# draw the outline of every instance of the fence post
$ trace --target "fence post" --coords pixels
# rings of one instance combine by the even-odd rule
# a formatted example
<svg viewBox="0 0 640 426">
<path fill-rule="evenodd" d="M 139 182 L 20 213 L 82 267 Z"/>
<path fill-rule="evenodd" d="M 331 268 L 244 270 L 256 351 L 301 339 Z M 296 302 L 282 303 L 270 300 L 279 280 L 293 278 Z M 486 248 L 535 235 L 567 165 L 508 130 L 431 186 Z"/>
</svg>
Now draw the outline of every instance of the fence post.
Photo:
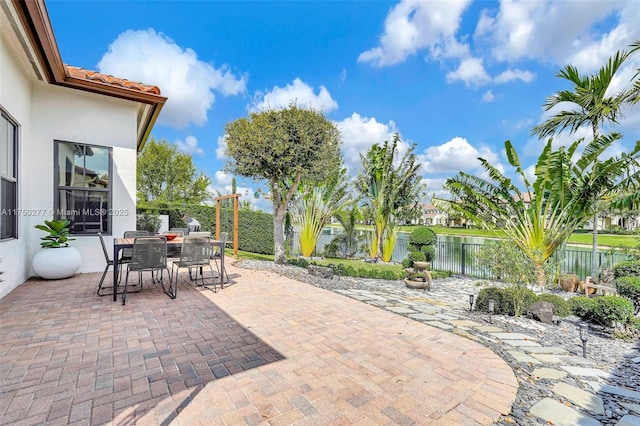
<svg viewBox="0 0 640 426">
<path fill-rule="evenodd" d="M 466 245 L 467 244 L 463 243 L 461 245 L 461 274 L 464 275 L 465 275 L 465 266 L 466 250 Z"/>
</svg>

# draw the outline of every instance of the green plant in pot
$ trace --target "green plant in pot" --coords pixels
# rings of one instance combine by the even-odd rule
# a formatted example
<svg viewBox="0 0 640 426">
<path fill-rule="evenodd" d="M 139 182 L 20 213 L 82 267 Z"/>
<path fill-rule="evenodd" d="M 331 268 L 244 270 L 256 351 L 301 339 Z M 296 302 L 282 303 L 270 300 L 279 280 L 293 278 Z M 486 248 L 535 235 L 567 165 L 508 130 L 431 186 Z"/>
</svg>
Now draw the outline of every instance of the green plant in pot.
<svg viewBox="0 0 640 426">
<path fill-rule="evenodd" d="M 36 274 L 42 278 L 47 279 L 60 279 L 72 276 L 79 268 L 82 262 L 82 258 L 79 251 L 67 243 L 76 239 L 70 237 L 69 220 L 63 219 L 59 220 L 44 221 L 44 224 L 35 225 L 35 228 L 48 233 L 45 237 L 41 237 L 41 250 L 36 253 L 33 259 L 32 265 Z"/>
</svg>

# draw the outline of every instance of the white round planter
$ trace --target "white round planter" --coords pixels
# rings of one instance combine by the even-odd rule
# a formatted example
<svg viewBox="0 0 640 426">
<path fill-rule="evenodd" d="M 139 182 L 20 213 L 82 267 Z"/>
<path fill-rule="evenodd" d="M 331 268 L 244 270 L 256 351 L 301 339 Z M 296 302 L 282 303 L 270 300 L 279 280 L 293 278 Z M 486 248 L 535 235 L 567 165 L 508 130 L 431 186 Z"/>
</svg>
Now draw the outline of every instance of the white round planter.
<svg viewBox="0 0 640 426">
<path fill-rule="evenodd" d="M 70 247 L 52 248 L 43 248 L 37 252 L 33 259 L 32 266 L 37 275 L 45 279 L 60 279 L 72 276 L 79 268 L 82 262 L 82 258 L 80 253 L 75 247 Z"/>
</svg>

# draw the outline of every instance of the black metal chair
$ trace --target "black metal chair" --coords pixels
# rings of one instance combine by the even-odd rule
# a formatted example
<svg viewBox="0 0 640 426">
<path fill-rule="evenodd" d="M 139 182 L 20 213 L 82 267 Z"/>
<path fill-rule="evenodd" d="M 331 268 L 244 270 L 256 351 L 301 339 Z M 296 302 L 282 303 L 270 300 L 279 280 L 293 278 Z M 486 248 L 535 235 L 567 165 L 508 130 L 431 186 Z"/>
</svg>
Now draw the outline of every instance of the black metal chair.
<svg viewBox="0 0 640 426">
<path fill-rule="evenodd" d="M 226 281 L 221 281 L 224 283 L 229 283 L 229 277 L 224 266 L 224 261 L 223 263 L 224 255 L 224 249 L 228 236 L 228 232 L 220 232 L 220 240 L 222 243 L 222 248 L 218 247 L 214 247 L 210 258 L 213 259 L 217 269 L 219 275 L 224 274 L 226 278 Z M 219 267 L 218 262 L 221 262 Z"/>
<path fill-rule="evenodd" d="M 204 236 L 190 236 L 184 237 L 180 259 L 172 263 L 171 272 L 172 282 L 169 295 L 173 298 L 177 298 L 177 290 L 178 276 L 180 268 L 188 268 L 191 279 L 196 281 L 197 286 L 198 275 L 198 271 L 201 279 L 201 286 L 207 288 L 204 279 L 203 268 L 208 267 L 211 272 L 211 276 L 215 292 L 215 285 L 212 267 L 210 263 L 211 247 L 209 238 Z M 195 279 L 191 275 L 193 270 L 195 270 Z"/>
<path fill-rule="evenodd" d="M 114 266 L 114 261 L 110 257 L 106 245 L 104 241 L 103 234 L 99 232 L 98 234 L 105 258 L 106 266 L 99 283 L 97 291 L 97 296 L 104 296 L 113 295 L 113 293 L 102 293 L 103 290 L 108 289 L 113 289 L 113 286 L 102 286 L 107 273 L 110 266 Z M 119 277 L 118 282 L 122 281 L 121 280 L 122 274 L 122 265 L 130 262 L 130 259 L 120 259 L 118 263 L 119 263 Z M 139 288 L 136 292 L 140 291 Z"/>
<path fill-rule="evenodd" d="M 126 297 L 128 286 L 129 272 L 138 272 L 140 277 L 142 272 L 148 271 L 153 273 L 158 271 L 162 272 L 166 270 L 169 276 L 169 280 L 171 280 L 170 272 L 167 263 L 167 245 L 166 238 L 162 236 L 153 236 L 151 237 L 139 237 L 135 238 L 132 250 L 132 255 L 131 262 L 128 264 L 122 300 L 123 306 L 126 302 Z M 164 287 L 164 277 L 161 273 L 158 279 L 162 286 L 164 292 L 167 293 Z M 140 289 L 142 289 L 142 281 L 140 278 Z"/>
</svg>

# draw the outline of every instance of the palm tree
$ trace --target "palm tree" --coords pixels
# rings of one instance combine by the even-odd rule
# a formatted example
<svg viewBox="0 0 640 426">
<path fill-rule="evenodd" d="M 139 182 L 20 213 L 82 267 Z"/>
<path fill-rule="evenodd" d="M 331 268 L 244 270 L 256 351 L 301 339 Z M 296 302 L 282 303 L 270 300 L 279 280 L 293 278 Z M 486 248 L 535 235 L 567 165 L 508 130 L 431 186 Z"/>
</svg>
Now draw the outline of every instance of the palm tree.
<svg viewBox="0 0 640 426">
<path fill-rule="evenodd" d="M 414 152 L 415 146 L 411 146 L 401 159 L 397 167 L 394 165 L 398 150 L 397 146 L 400 140 L 399 134 L 395 133 L 391 143 L 385 141 L 382 145 L 374 144 L 365 155 L 360 155 L 363 167 L 363 171 L 357 177 L 355 185 L 364 202 L 364 210 L 368 212 L 367 218 L 373 222 L 374 229 L 371 241 L 371 256 L 377 259 L 383 259 L 383 250 L 385 239 L 387 247 L 391 246 L 395 239 L 394 225 L 405 220 L 414 214 L 413 210 L 420 207 L 418 201 L 424 193 L 424 186 L 421 182 L 422 178 L 419 174 L 420 165 L 416 160 Z"/>
<path fill-rule="evenodd" d="M 356 204 L 351 204 L 350 208 L 337 211 L 334 215 L 343 228 L 343 233 L 338 235 L 332 239 L 332 243 L 336 243 L 340 251 L 346 256 L 351 257 L 355 255 L 358 249 L 359 235 L 356 227 L 358 220 L 362 220 L 362 212 Z"/>
<path fill-rule="evenodd" d="M 568 129 L 572 134 L 585 125 L 590 127 L 594 141 L 598 139 L 602 126 L 607 122 L 610 126 L 617 124 L 622 115 L 622 107 L 638 100 L 639 82 L 636 82 L 636 88 L 628 88 L 616 93 L 610 93 L 609 89 L 617 73 L 631 54 L 635 52 L 640 46 L 636 41 L 637 46 L 631 51 L 617 51 L 596 74 L 585 76 L 581 75 L 576 67 L 570 65 L 561 70 L 557 75 L 573 84 L 573 91 L 563 90 L 548 97 L 543 108 L 548 111 L 557 106 L 562 104 L 570 107 L 555 114 L 547 120 L 532 129 L 532 133 L 543 139 Z M 597 248 L 597 210 L 593 214 L 592 265 L 592 275 L 596 280 L 598 267 Z M 586 172 L 597 175 L 599 171 L 595 168 Z M 603 194 L 608 192 L 605 187 Z"/>
<path fill-rule="evenodd" d="M 626 185 L 628 181 L 638 179 L 638 174 L 629 172 L 638 162 L 640 155 L 640 140 L 630 154 L 601 161 L 597 158 L 621 137 L 617 134 L 600 136 L 586 145 L 579 159 L 572 160 L 583 140 L 576 141 L 567 148 L 563 147 L 553 151 L 551 138 L 549 139 L 535 166 L 535 180 L 531 183 L 526 176 L 517 154 L 510 141 L 504 142 L 508 160 L 523 181 L 526 190 L 522 191 L 508 178 L 483 158 L 479 160 L 490 178 L 486 179 L 462 172 L 456 177 L 447 179 L 444 186 L 453 196 L 451 200 L 435 199 L 434 204 L 448 212 L 457 213 L 488 229 L 496 229 L 500 223 L 507 239 L 519 247 L 522 251 L 536 266 L 536 274 L 541 285 L 544 281 L 544 265 L 557 249 L 563 245 L 574 230 L 581 226 L 597 212 L 596 203 L 607 190 L 613 195 L 619 194 L 618 189 Z M 531 200 L 529 206 L 524 205 L 527 199 Z"/>
</svg>

